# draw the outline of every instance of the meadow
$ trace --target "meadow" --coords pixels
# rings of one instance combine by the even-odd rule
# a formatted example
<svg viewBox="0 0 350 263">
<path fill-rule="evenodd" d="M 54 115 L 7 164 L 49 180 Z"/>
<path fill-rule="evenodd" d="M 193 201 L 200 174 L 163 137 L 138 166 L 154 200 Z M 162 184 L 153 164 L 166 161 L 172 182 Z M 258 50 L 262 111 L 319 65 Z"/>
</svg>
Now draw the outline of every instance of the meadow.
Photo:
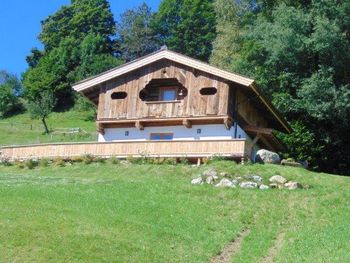
<svg viewBox="0 0 350 263">
<path fill-rule="evenodd" d="M 109 161 L 89 164 L 77 163 L 57 166 L 37 167 L 31 169 L 15 166 L 0 166 L 0 262 L 209 262 L 243 231 L 247 231 L 235 252 L 230 255 L 231 262 L 350 262 L 350 204 L 350 178 L 313 172 L 298 168 L 291 168 L 274 165 L 247 164 L 243 165 L 228 161 L 217 161 L 199 167 L 180 164 L 176 165 L 124 164 Z M 208 168 L 241 176 L 255 174 L 262 176 L 266 184 L 270 176 L 279 174 L 291 180 L 310 185 L 311 189 L 286 190 L 230 189 L 218 188 L 208 185 L 192 186 L 189 181 Z"/>
</svg>

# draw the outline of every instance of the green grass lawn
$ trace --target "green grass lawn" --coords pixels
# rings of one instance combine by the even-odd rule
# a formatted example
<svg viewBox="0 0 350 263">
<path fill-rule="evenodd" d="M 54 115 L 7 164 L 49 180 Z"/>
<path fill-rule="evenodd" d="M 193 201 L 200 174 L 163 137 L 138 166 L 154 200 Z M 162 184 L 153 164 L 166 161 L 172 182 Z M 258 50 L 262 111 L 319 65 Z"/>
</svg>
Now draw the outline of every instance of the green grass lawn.
<svg viewBox="0 0 350 263">
<path fill-rule="evenodd" d="M 47 122 L 51 130 L 75 128 L 79 128 L 86 131 L 78 134 L 63 134 L 55 132 L 48 135 L 43 133 L 44 130 L 41 121 L 31 119 L 28 113 L 21 114 L 8 118 L 0 119 L 0 146 L 8 145 L 33 144 L 47 142 L 64 142 L 87 141 L 96 141 L 97 139 L 96 127 L 95 122 L 86 120 L 88 116 L 86 112 L 72 111 L 60 113 L 54 113 L 48 118 Z"/>
<path fill-rule="evenodd" d="M 131 165 L 94 163 L 89 165 L 79 164 L 63 167 L 39 167 L 32 170 L 0 166 L 0 262 L 208 262 L 245 228 L 251 231 L 243 240 L 240 249 L 232 258 L 232 262 L 257 262 L 273 252 L 275 262 L 350 262 L 350 178 L 309 172 L 298 168 L 286 168 L 274 165 L 237 165 L 231 162 L 220 161 L 209 165 L 219 170 L 241 175 L 254 174 L 262 175 L 266 183 L 268 178 L 277 173 L 313 187 L 308 190 L 267 190 L 219 189 L 208 185 L 192 186 L 189 181 L 209 166 L 194 167 L 183 165 Z"/>
</svg>

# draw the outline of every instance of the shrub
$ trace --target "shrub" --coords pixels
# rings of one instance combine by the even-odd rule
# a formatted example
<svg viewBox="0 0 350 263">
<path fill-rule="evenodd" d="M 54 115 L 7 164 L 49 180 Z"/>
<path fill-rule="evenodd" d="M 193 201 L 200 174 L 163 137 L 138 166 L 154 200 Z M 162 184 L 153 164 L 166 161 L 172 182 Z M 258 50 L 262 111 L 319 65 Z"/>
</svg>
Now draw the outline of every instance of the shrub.
<svg viewBox="0 0 350 263">
<path fill-rule="evenodd" d="M 83 160 L 84 164 L 90 164 L 94 161 L 94 157 L 92 155 L 88 154 L 87 154 L 83 156 Z"/>
<path fill-rule="evenodd" d="M 39 166 L 42 167 L 47 167 L 49 164 L 49 160 L 45 158 L 41 159 L 39 162 Z"/>
<path fill-rule="evenodd" d="M 110 163 L 116 165 L 116 164 L 120 164 L 120 160 L 113 156 L 114 157 L 112 157 L 109 159 Z"/>
<path fill-rule="evenodd" d="M 171 165 L 176 165 L 177 163 L 177 162 L 176 158 L 165 158 L 164 162 L 162 163 L 166 164 Z"/>
<path fill-rule="evenodd" d="M 25 161 L 25 166 L 29 169 L 34 169 L 37 165 L 38 167 L 38 161 L 32 159 L 28 159 L 30 160 Z"/>
<path fill-rule="evenodd" d="M 53 159 L 53 163 L 55 166 L 59 166 L 61 167 L 65 166 L 65 162 L 63 158 L 61 157 L 57 157 Z"/>
<path fill-rule="evenodd" d="M 25 167 L 25 165 L 23 161 L 16 160 L 14 164 L 19 168 L 22 169 L 26 168 Z"/>
<path fill-rule="evenodd" d="M 0 158 L 0 164 L 2 164 L 4 166 L 12 166 L 12 161 L 11 163 L 10 159 L 6 158 L 2 158 L 1 160 Z"/>
<path fill-rule="evenodd" d="M 84 161 L 84 158 L 81 156 L 75 156 L 71 158 L 71 161 L 74 163 L 80 163 Z"/>
<path fill-rule="evenodd" d="M 105 161 L 105 158 L 99 157 L 97 157 L 93 159 L 94 162 L 103 163 L 105 163 L 106 159 Z"/>
</svg>

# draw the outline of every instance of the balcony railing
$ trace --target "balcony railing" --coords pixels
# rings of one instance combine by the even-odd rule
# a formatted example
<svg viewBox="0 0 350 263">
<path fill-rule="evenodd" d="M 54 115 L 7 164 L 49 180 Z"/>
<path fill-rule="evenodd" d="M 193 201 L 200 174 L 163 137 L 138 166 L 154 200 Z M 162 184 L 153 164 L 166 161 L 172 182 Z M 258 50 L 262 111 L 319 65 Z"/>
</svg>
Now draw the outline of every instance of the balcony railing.
<svg viewBox="0 0 350 263">
<path fill-rule="evenodd" d="M 111 142 L 99 143 L 95 142 L 91 143 L 64 143 L 46 144 L 19 146 L 11 146 L 0 148 L 0 158 L 14 159 L 49 158 L 61 157 L 66 158 L 90 154 L 95 156 L 125 158 L 129 156 L 138 157 L 142 156 L 157 157 L 208 157 L 216 155 L 224 156 L 232 158 L 250 157 L 250 151 L 249 142 L 244 139 L 236 139 L 234 140 L 208 140 L 154 141 L 135 141 Z"/>
</svg>

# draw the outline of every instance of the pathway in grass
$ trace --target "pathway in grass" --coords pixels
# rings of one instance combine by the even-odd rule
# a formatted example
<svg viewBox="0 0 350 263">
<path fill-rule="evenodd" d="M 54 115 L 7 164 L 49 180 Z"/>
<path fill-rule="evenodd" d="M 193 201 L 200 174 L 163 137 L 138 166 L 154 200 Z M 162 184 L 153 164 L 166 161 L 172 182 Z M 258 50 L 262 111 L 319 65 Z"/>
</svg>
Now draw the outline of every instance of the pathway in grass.
<svg viewBox="0 0 350 263">
<path fill-rule="evenodd" d="M 276 257 L 278 253 L 282 247 L 284 243 L 284 241 L 285 233 L 279 233 L 277 236 L 276 240 L 273 246 L 270 248 L 266 257 L 262 258 L 261 263 L 266 263 L 273 262 L 275 257 Z"/>
<path fill-rule="evenodd" d="M 213 258 L 211 262 L 214 263 L 227 263 L 231 262 L 232 257 L 240 250 L 242 242 L 243 241 L 245 237 L 249 235 L 250 231 L 249 229 L 243 229 L 238 235 L 238 236 L 225 246 L 221 253 Z"/>
</svg>

